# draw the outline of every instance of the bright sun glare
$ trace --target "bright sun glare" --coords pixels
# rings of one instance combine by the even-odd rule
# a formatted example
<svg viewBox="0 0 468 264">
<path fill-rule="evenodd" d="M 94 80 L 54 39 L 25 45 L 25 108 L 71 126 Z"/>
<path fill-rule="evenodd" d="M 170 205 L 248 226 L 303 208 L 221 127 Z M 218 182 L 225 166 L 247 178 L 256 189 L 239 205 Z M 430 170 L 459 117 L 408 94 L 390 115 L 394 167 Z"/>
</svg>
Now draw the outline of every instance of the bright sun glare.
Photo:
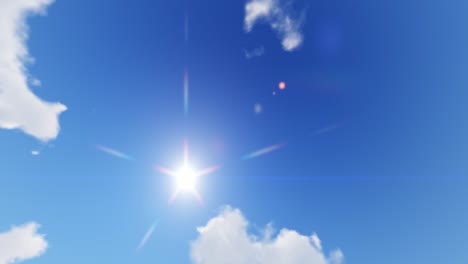
<svg viewBox="0 0 468 264">
<path fill-rule="evenodd" d="M 192 168 L 188 166 L 184 165 L 178 172 L 176 176 L 177 189 L 181 190 L 182 191 L 194 191 L 196 187 L 197 179 L 196 175 Z"/>
<path fill-rule="evenodd" d="M 184 161 L 183 165 L 181 169 L 177 171 L 173 171 L 167 168 L 157 165 L 155 169 L 164 174 L 174 177 L 177 186 L 175 191 L 169 199 L 170 204 L 177 196 L 181 192 L 191 192 L 200 203 L 203 204 L 203 200 L 197 190 L 197 181 L 199 177 L 209 174 L 215 171 L 220 167 L 214 166 L 210 167 L 200 170 L 195 170 L 189 166 L 188 147 L 188 143 L 185 139 L 184 146 Z"/>
</svg>

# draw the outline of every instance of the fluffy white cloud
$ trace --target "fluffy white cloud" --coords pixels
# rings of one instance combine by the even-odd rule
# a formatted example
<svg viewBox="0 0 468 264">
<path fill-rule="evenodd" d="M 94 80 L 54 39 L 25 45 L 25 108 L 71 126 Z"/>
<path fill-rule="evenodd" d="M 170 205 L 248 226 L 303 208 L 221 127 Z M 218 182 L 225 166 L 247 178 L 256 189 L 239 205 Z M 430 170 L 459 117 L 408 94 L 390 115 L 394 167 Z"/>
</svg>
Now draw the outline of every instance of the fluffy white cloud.
<svg viewBox="0 0 468 264">
<path fill-rule="evenodd" d="M 14 227 L 9 231 L 5 233 L 0 233 L 0 264 L 10 264 L 37 257 L 43 254 L 47 248 L 48 244 L 42 235 L 37 233 L 39 227 L 38 223 L 29 223 L 22 226 Z"/>
<path fill-rule="evenodd" d="M 247 231 L 249 224 L 242 214 L 240 210 L 227 207 L 217 216 L 213 218 L 204 226 L 198 228 L 199 236 L 191 245 L 191 254 L 193 262 L 197 264 L 270 264 L 338 264 L 343 263 L 344 258 L 342 253 L 339 249 L 334 251 L 327 257 L 323 252 L 320 240 L 316 234 L 309 236 L 304 236 L 293 230 L 285 229 L 280 230 L 276 237 L 273 237 L 273 231 L 271 225 L 267 225 L 262 238 L 248 233 Z"/>
<path fill-rule="evenodd" d="M 0 3 L 0 118 L 0 128 L 7 129 L 18 129 L 41 140 L 46 141 L 56 138 L 60 128 L 58 118 L 61 112 L 66 111 L 66 106 L 59 103 L 53 103 L 45 102 L 32 93 L 28 85 L 28 75 L 25 65 L 28 61 L 32 61 L 25 43 L 28 37 L 28 29 L 26 23 L 26 17 L 30 14 L 43 14 L 47 5 L 51 4 L 54 0 L 1 0 Z"/>
<path fill-rule="evenodd" d="M 249 0 L 245 7 L 245 17 L 244 22 L 246 31 L 250 32 L 258 21 L 263 21 L 269 23 L 273 30 L 277 32 L 282 41 L 283 50 L 292 51 L 300 46 L 303 40 L 302 34 L 300 31 L 301 23 L 299 19 L 293 17 L 288 10 L 287 5 L 282 5 L 280 0 Z"/>
</svg>

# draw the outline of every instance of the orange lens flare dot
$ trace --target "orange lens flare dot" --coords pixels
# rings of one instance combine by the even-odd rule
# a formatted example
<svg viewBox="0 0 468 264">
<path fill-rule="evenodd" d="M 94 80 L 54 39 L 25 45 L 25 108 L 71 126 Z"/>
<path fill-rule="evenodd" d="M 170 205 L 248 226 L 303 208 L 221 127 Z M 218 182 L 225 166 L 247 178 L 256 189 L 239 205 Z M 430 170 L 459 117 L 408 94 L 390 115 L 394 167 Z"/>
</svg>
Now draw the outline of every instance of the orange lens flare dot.
<svg viewBox="0 0 468 264">
<path fill-rule="evenodd" d="M 285 90 L 286 86 L 286 83 L 284 82 L 280 82 L 278 85 L 279 89 L 281 90 Z"/>
</svg>

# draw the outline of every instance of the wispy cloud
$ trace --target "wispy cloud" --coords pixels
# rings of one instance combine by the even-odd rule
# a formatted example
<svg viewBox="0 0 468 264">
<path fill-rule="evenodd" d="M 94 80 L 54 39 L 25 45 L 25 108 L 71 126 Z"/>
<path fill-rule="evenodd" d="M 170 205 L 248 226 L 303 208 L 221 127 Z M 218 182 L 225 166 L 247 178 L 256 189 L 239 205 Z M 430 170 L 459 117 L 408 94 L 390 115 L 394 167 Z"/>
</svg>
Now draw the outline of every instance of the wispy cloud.
<svg viewBox="0 0 468 264">
<path fill-rule="evenodd" d="M 40 86 L 42 85 L 42 83 L 39 79 L 35 78 L 33 78 L 32 80 L 31 78 L 31 82 L 30 80 L 32 86 L 37 86 L 35 87 Z"/>
<path fill-rule="evenodd" d="M 219 215 L 213 218 L 204 226 L 197 229 L 199 234 L 198 238 L 191 243 L 191 254 L 193 262 L 197 264 L 214 264 L 225 263 L 248 264 L 252 263 L 263 264 L 280 264 L 284 263 L 293 264 L 301 264 L 305 263 L 314 264 L 341 264 L 344 260 L 344 254 L 339 250 L 334 250 L 327 257 L 324 253 L 320 240 L 316 234 L 309 236 L 302 235 L 293 230 L 283 229 L 274 237 L 272 227 L 268 224 L 262 238 L 248 232 L 249 228 L 249 223 L 242 214 L 240 210 L 226 207 Z"/>
<path fill-rule="evenodd" d="M 245 7 L 245 16 L 244 23 L 246 32 L 251 32 L 254 26 L 258 22 L 265 22 L 269 24 L 274 31 L 276 31 L 282 42 L 283 49 L 287 51 L 292 51 L 299 47 L 303 41 L 303 36 L 301 32 L 301 19 L 293 15 L 289 10 L 289 3 L 284 1 L 276 0 L 249 0 Z"/>
<path fill-rule="evenodd" d="M 263 46 L 261 46 L 252 50 L 244 50 L 245 57 L 248 59 L 251 59 L 255 57 L 259 57 L 263 55 L 265 52 L 265 50 Z"/>
<path fill-rule="evenodd" d="M 0 233 L 0 264 L 11 264 L 40 256 L 46 251 L 48 244 L 43 235 L 37 233 L 39 226 L 37 223 L 32 222 L 21 226 L 11 228 L 8 232 Z"/>
<path fill-rule="evenodd" d="M 53 0 L 22 0 L 20 1 L 9 0 L 5 1 L 0 1 L 0 107 L 0 129 L 19 129 L 26 133 L 43 141 L 47 141 L 56 138 L 60 129 L 58 116 L 67 109 L 63 104 L 45 102 L 32 93 L 29 86 L 28 74 L 26 68 L 25 63 L 32 61 L 25 43 L 28 37 L 28 28 L 26 22 L 27 15 L 32 14 L 44 14 L 47 6 L 53 2 Z M 37 85 L 38 82 L 33 81 L 32 85 Z"/>
</svg>

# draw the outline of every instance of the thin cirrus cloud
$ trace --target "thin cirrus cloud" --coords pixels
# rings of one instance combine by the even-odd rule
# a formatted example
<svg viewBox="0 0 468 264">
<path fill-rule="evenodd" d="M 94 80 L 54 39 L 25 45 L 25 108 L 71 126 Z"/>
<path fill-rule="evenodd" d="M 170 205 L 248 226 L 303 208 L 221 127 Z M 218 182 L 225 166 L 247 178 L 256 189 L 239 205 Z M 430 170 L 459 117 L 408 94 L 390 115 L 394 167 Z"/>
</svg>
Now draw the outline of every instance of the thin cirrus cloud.
<svg viewBox="0 0 468 264">
<path fill-rule="evenodd" d="M 43 235 L 37 233 L 40 226 L 36 222 L 32 222 L 21 226 L 13 227 L 8 231 L 4 233 L 0 233 L 0 264 L 11 264 L 38 257 L 46 251 L 48 244 Z"/>
<path fill-rule="evenodd" d="M 25 133 L 43 141 L 48 141 L 56 138 L 60 129 L 59 120 L 59 115 L 68 108 L 63 104 L 46 102 L 37 97 L 31 90 L 29 86 L 28 74 L 25 64 L 33 60 L 29 55 L 27 47 L 25 43 L 28 37 L 28 29 L 26 21 L 27 16 L 31 14 L 45 14 L 45 8 L 55 0 L 1 0 L 0 5 L 0 113 L 0 129 L 20 129 Z M 37 82 L 33 82 L 32 85 L 37 85 Z"/>
<path fill-rule="evenodd" d="M 301 19 L 294 17 L 290 11 L 289 5 L 285 4 L 279 0 L 249 0 L 245 7 L 245 13 L 244 24 L 246 32 L 251 32 L 255 24 L 259 22 L 265 22 L 269 24 L 274 31 L 276 31 L 280 39 L 284 50 L 287 51 L 292 51 L 298 48 L 303 43 L 303 36 L 301 32 Z"/>
<path fill-rule="evenodd" d="M 246 59 L 251 59 L 255 57 L 259 57 L 263 55 L 265 52 L 265 50 L 263 46 L 261 46 L 252 50 L 244 50 L 244 52 Z"/>
<path fill-rule="evenodd" d="M 261 264 L 340 264 L 344 262 L 344 254 L 339 250 L 334 250 L 327 257 L 324 253 L 319 237 L 315 234 L 308 236 L 302 235 L 293 230 L 283 229 L 274 237 L 271 225 L 267 225 L 262 238 L 248 232 L 249 224 L 239 209 L 234 209 L 230 207 L 226 207 L 219 215 L 213 218 L 204 226 L 197 229 L 199 234 L 197 239 L 191 243 L 191 253 L 192 261 L 197 264 L 214 264 L 225 263 L 248 264 L 252 263 Z"/>
</svg>

